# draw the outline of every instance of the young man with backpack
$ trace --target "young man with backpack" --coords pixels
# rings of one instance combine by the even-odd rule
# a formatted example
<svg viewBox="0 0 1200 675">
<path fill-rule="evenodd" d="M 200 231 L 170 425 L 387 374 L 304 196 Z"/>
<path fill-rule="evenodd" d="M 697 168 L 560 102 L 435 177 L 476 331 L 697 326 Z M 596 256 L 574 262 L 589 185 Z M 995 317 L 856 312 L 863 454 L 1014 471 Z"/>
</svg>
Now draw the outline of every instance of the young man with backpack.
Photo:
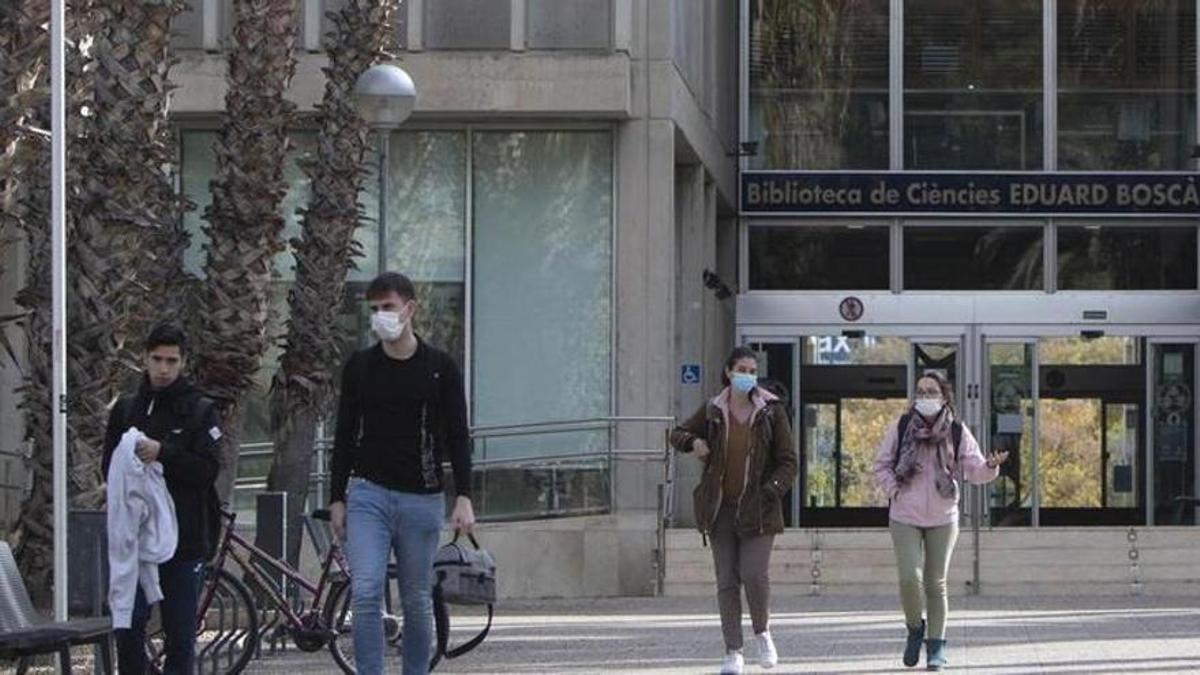
<svg viewBox="0 0 1200 675">
<path fill-rule="evenodd" d="M 221 436 L 216 408 L 183 374 L 187 355 L 187 337 L 181 329 L 165 323 L 153 329 L 146 340 L 143 381 L 136 392 L 120 398 L 109 413 L 102 469 L 107 477 L 115 448 L 125 432 L 134 426 L 144 434 L 133 451 L 143 464 L 161 463 L 166 486 L 172 500 L 178 524 L 178 542 L 173 558 L 158 567 L 163 599 L 159 605 L 164 633 L 165 673 L 189 675 L 193 672 L 196 615 L 204 564 L 213 553 L 220 530 L 220 502 L 214 486 L 220 465 L 217 446 Z M 139 675 L 146 671 L 145 628 L 151 611 L 142 590 L 138 588 L 129 629 L 116 630 L 119 671 L 124 675 Z"/>
<path fill-rule="evenodd" d="M 404 620 L 402 652 L 404 675 L 428 673 L 434 634 L 431 576 L 445 511 L 443 461 L 449 459 L 453 472 L 453 486 L 456 497 L 451 523 L 456 530 L 470 533 L 475 519 L 470 498 L 471 459 L 464 388 L 460 369 L 447 353 L 423 341 L 412 329 L 417 306 L 414 284 L 401 273 L 381 273 L 368 287 L 366 297 L 372 313 L 372 328 L 380 343 L 352 355 L 343 369 L 332 466 L 330 518 L 335 535 L 344 540 L 350 566 L 355 662 L 358 675 L 379 675 L 383 670 L 385 644 L 382 611 L 389 556 L 395 552 Z"/>
</svg>

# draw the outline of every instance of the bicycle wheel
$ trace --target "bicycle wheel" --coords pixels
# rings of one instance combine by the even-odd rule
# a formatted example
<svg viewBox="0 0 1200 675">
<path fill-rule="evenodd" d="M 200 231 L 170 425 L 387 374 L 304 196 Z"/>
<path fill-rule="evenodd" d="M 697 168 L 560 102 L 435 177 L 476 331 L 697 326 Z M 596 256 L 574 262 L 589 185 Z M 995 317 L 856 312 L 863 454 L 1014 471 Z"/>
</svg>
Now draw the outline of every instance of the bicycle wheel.
<svg viewBox="0 0 1200 675">
<path fill-rule="evenodd" d="M 208 603 L 200 608 L 198 619 L 196 652 L 197 672 L 221 672 L 231 675 L 238 675 L 256 654 L 260 637 L 258 629 L 259 617 L 257 606 L 251 593 L 245 583 L 225 569 L 210 571 L 205 590 L 211 589 L 211 593 L 202 595 L 200 600 L 211 599 Z"/>
<path fill-rule="evenodd" d="M 242 581 L 228 571 L 205 568 L 205 579 L 201 592 L 197 623 L 195 654 L 195 668 L 197 673 L 223 673 L 227 675 L 239 675 L 257 652 L 259 638 L 257 609 L 250 591 Z M 146 645 L 150 673 L 162 674 L 163 660 L 163 634 L 160 628 L 152 631 L 148 628 Z"/>
<path fill-rule="evenodd" d="M 353 638 L 354 616 L 351 600 L 351 584 L 347 581 L 339 583 L 331 592 L 324 607 L 324 619 L 334 635 L 330 643 L 330 650 L 334 660 L 346 675 L 356 675 Z M 394 589 L 394 578 L 389 574 L 385 599 L 383 620 L 385 637 L 383 672 L 402 672 L 402 659 L 400 651 L 401 640 L 398 591 Z"/>
</svg>

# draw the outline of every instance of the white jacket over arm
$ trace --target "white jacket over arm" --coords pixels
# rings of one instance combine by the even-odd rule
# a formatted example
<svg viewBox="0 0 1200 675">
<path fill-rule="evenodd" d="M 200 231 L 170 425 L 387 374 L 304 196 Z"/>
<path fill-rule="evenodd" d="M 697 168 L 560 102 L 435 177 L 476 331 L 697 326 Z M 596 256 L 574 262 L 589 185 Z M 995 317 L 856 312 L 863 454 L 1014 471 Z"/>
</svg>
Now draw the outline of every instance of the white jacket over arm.
<svg viewBox="0 0 1200 675">
<path fill-rule="evenodd" d="M 169 561 L 174 555 L 178 542 L 178 534 L 174 503 L 165 483 L 162 465 L 156 461 L 146 465 L 135 455 L 136 443 L 144 436 L 135 428 L 130 428 L 122 437 L 114 451 L 107 476 L 107 528 L 110 571 L 109 602 L 115 628 L 129 628 L 137 589 L 140 584 L 148 603 L 152 604 L 163 599 L 158 576 L 158 564 Z"/>
</svg>

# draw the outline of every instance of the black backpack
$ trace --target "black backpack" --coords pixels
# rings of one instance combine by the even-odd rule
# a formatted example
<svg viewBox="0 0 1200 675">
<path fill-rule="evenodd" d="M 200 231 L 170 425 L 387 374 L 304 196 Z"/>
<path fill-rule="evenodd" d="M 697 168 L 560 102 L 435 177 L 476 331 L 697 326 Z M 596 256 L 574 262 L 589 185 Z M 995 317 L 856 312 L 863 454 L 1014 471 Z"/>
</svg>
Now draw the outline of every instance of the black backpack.
<svg viewBox="0 0 1200 675">
<path fill-rule="evenodd" d="M 958 464 L 960 447 L 963 434 L 963 426 L 961 422 L 956 419 L 952 422 L 951 429 L 951 434 L 953 445 L 953 459 L 956 467 Z M 900 453 L 899 452 L 899 444 L 902 443 L 907 429 L 911 421 L 913 413 L 909 412 L 901 416 L 898 427 L 897 444 L 897 449 L 894 454 L 893 463 L 893 470 L 898 465 Z"/>
<path fill-rule="evenodd" d="M 216 553 L 220 540 L 222 524 L 222 505 L 215 486 L 210 486 L 204 497 L 204 502 L 201 506 L 204 517 L 204 548 L 207 559 L 211 560 Z M 216 402 L 204 395 L 197 395 L 188 403 L 191 407 L 188 417 L 190 428 L 199 430 Z M 133 407 L 139 397 L 134 394 L 127 396 L 120 402 L 124 427 L 128 428 L 135 412 Z"/>
</svg>

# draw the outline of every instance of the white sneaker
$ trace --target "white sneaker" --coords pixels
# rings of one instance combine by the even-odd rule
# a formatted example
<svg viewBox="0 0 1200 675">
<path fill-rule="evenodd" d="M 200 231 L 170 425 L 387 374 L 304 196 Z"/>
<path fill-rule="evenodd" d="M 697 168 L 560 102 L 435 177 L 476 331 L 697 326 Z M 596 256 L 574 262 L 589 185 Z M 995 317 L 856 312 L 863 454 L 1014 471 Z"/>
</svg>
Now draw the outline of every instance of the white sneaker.
<svg viewBox="0 0 1200 675">
<path fill-rule="evenodd" d="M 766 631 L 760 634 L 756 634 L 757 652 L 760 662 L 761 667 L 768 669 L 773 668 L 778 662 L 778 655 L 769 631 Z"/>
<path fill-rule="evenodd" d="M 743 655 L 740 650 L 727 651 L 721 670 L 721 675 L 739 675 L 743 672 L 744 664 L 744 660 Z"/>
</svg>

